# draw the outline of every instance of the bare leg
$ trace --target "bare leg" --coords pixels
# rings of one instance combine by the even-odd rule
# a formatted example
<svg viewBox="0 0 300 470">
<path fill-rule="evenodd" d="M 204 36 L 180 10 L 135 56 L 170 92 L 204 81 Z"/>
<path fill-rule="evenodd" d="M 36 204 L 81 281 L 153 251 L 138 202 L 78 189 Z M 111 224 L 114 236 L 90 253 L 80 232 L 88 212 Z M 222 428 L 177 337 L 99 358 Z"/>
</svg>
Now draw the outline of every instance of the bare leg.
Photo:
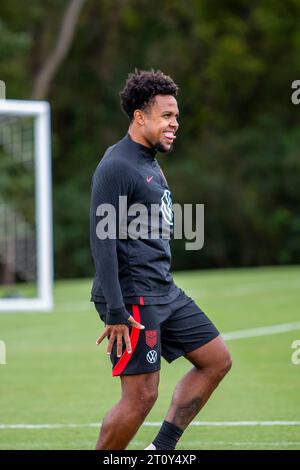
<svg viewBox="0 0 300 470">
<path fill-rule="evenodd" d="M 120 450 L 125 449 L 130 441 L 136 433 L 156 401 L 158 393 L 159 371 L 153 373 L 124 376 L 121 377 L 122 394 L 121 400 L 109 411 L 104 420 L 101 427 L 99 437 L 96 446 L 96 450 Z"/>
<path fill-rule="evenodd" d="M 227 348 L 222 338 L 219 336 L 204 346 L 184 356 L 196 366 L 189 371 L 177 385 L 173 395 L 171 404 L 166 416 L 165 420 L 175 425 L 184 430 L 198 413 L 207 401 L 214 390 L 225 375 L 231 369 L 231 359 Z"/>
</svg>

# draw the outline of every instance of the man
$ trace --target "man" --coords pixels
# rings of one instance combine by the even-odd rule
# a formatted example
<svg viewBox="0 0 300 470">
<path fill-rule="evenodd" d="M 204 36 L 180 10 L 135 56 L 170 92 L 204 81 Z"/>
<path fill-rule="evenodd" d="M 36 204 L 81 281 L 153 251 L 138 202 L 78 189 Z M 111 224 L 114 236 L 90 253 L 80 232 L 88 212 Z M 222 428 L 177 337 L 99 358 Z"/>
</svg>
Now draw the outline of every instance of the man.
<svg viewBox="0 0 300 470">
<path fill-rule="evenodd" d="M 178 108 L 176 99 L 178 88 L 171 78 L 158 71 L 137 71 L 130 75 L 120 96 L 122 109 L 128 116 L 130 123 L 127 135 L 106 151 L 94 174 L 91 207 L 91 247 L 96 269 L 92 292 L 92 299 L 101 318 L 106 325 L 103 333 L 95 343 L 100 344 L 106 336 L 109 340 L 107 350 L 113 365 L 113 376 L 120 376 L 122 395 L 120 400 L 109 412 L 103 421 L 96 449 L 101 450 L 125 449 L 145 419 L 157 399 L 161 354 L 169 363 L 183 355 L 193 366 L 177 385 L 163 424 L 152 444 L 147 449 L 174 449 L 184 430 L 198 413 L 231 366 L 230 355 L 218 331 L 193 300 L 174 284 L 170 270 L 170 252 L 168 236 L 150 236 L 152 227 L 144 228 L 144 236 L 125 236 L 117 231 L 120 221 L 128 228 L 134 222 L 133 211 L 123 211 L 120 197 L 126 198 L 129 207 L 141 204 L 150 212 L 153 205 L 159 208 L 159 224 L 172 226 L 171 195 L 167 182 L 155 157 L 157 151 L 167 153 L 172 149 L 178 127 Z M 110 234 L 116 236 L 103 237 L 103 222 L 113 222 L 113 229 Z M 106 220 L 107 210 L 112 207 L 116 215 Z"/>
</svg>

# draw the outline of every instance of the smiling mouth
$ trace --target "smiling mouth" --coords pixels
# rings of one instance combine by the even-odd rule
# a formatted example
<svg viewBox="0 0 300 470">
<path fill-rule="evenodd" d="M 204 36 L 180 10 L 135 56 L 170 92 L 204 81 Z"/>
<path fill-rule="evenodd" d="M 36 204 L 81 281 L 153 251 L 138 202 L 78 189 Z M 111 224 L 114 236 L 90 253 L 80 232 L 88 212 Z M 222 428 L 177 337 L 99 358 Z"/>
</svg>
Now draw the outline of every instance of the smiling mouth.
<svg viewBox="0 0 300 470">
<path fill-rule="evenodd" d="M 176 139 L 176 137 L 172 131 L 167 131 L 169 132 L 164 132 L 164 135 L 167 140 L 171 143 Z"/>
</svg>

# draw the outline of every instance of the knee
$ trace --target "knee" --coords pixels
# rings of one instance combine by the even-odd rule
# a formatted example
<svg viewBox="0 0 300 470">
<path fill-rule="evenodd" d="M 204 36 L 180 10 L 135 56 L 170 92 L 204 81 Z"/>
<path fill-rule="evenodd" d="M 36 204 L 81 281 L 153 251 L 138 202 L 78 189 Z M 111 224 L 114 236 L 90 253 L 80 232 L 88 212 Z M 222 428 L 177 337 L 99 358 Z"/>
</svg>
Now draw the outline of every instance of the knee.
<svg viewBox="0 0 300 470">
<path fill-rule="evenodd" d="M 218 379 L 221 380 L 230 370 L 232 366 L 232 359 L 230 354 L 228 350 L 224 355 L 221 360 L 218 364 L 217 369 L 216 367 L 217 375 Z"/>
<path fill-rule="evenodd" d="M 133 376 L 126 376 L 122 377 L 122 396 L 121 400 L 125 403 L 128 409 L 132 410 L 132 413 L 139 416 L 139 418 L 145 418 L 153 406 L 158 396 L 159 372 L 149 374 L 144 374 Z"/>
<path fill-rule="evenodd" d="M 143 389 L 138 392 L 136 399 L 136 404 L 138 411 L 142 413 L 143 415 L 147 415 L 152 408 L 156 401 L 158 396 L 158 392 L 157 388 L 150 389 L 146 388 L 148 389 Z"/>
<path fill-rule="evenodd" d="M 232 360 L 230 355 L 229 352 L 227 352 L 224 354 L 216 360 L 211 362 L 209 366 L 204 368 L 204 372 L 208 378 L 208 380 L 212 383 L 218 384 L 230 370 L 232 366 Z"/>
<path fill-rule="evenodd" d="M 151 409 L 158 397 L 158 392 L 157 388 L 155 388 L 148 390 L 148 389 L 143 391 L 141 397 L 141 401 L 145 406 L 145 408 L 149 408 Z"/>
</svg>

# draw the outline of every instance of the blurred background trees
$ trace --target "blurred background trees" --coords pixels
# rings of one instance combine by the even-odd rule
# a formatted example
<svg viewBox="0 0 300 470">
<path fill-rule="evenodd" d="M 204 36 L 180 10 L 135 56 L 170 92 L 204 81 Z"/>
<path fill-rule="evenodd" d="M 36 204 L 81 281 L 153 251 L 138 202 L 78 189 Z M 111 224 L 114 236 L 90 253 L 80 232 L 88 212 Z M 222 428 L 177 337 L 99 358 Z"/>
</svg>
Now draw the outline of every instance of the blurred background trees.
<svg viewBox="0 0 300 470">
<path fill-rule="evenodd" d="M 21 99 L 42 98 L 50 101 L 52 112 L 52 130 L 55 242 L 55 268 L 57 277 L 80 277 L 94 274 L 89 247 L 89 199 L 92 174 L 105 149 L 124 135 L 128 126 L 127 118 L 120 111 L 118 94 L 128 74 L 136 67 L 142 69 L 159 69 L 172 76 L 179 86 L 180 130 L 173 153 L 158 157 L 172 190 L 174 203 L 205 203 L 205 246 L 198 252 L 184 250 L 184 241 L 173 241 L 173 269 L 300 263 L 300 146 L 299 109 L 291 103 L 291 82 L 300 78 L 300 31 L 298 23 L 300 8 L 300 0 L 221 1 L 211 0 L 170 1 L 146 0 L 32 0 L 28 3 L 11 0 L 0 5 L 0 78 L 6 82 L 7 98 Z M 56 62 L 46 86 L 40 90 L 38 81 L 52 59 Z"/>
</svg>

